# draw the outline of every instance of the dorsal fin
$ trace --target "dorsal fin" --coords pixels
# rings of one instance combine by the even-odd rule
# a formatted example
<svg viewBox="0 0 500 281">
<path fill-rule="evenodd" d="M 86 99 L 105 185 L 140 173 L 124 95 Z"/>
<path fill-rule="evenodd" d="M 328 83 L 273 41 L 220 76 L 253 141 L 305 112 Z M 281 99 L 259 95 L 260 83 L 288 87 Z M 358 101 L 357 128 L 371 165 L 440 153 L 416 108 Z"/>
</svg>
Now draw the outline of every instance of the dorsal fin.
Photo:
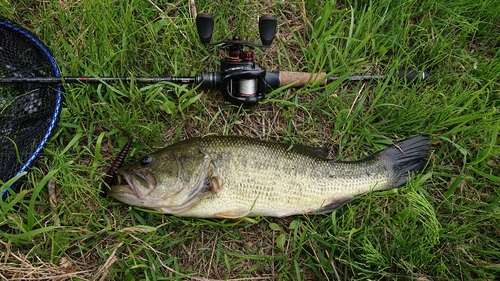
<svg viewBox="0 0 500 281">
<path fill-rule="evenodd" d="M 311 154 L 318 156 L 322 158 L 328 158 L 328 153 L 329 153 L 328 149 L 321 147 L 312 147 L 304 145 L 298 144 L 294 144 L 293 146 L 295 149 L 305 151 Z"/>
</svg>

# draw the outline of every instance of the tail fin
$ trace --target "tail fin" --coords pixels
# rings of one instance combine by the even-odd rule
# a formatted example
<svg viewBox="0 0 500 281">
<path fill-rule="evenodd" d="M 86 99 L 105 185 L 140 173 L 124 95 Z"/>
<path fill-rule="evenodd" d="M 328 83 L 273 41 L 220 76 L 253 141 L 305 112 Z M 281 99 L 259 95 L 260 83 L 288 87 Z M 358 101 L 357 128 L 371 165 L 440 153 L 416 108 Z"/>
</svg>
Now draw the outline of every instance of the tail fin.
<svg viewBox="0 0 500 281">
<path fill-rule="evenodd" d="M 427 163 L 427 159 L 430 154 L 430 141 L 429 137 L 423 136 L 417 136 L 397 143 L 392 146 L 369 157 L 372 159 L 374 158 L 382 162 L 386 169 L 394 174 L 394 178 L 391 186 L 384 189 L 394 188 L 405 184 L 408 180 L 409 173 L 421 173 Z M 311 214 L 319 214 L 330 213 L 351 200 L 351 197 L 346 197 L 344 198 L 340 198 L 323 206 L 323 207 L 315 211 L 311 212 Z"/>
<path fill-rule="evenodd" d="M 410 172 L 421 173 L 427 163 L 427 159 L 430 154 L 430 142 L 429 137 L 423 136 L 417 136 L 397 143 L 393 146 L 388 148 L 380 153 L 379 156 L 389 170 L 393 171 L 395 176 L 392 187 L 397 187 L 405 184 L 408 180 L 408 176 Z"/>
</svg>

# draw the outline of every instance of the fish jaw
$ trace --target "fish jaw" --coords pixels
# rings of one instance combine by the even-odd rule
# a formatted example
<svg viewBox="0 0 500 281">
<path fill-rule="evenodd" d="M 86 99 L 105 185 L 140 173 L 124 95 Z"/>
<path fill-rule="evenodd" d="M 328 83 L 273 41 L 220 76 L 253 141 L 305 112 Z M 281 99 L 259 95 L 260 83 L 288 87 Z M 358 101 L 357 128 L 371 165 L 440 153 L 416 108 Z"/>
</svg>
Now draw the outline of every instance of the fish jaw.
<svg viewBox="0 0 500 281">
<path fill-rule="evenodd" d="M 155 189 L 156 185 L 156 181 L 155 177 L 151 174 L 146 172 L 142 172 L 132 169 L 122 168 L 118 170 L 119 178 L 119 184 L 112 186 L 110 190 L 106 193 L 112 197 L 118 200 L 130 205 L 141 206 L 146 206 L 151 203 L 148 198 L 148 195 Z M 126 184 L 120 181 L 126 180 Z"/>
<path fill-rule="evenodd" d="M 153 174 L 146 171 L 140 171 L 133 169 L 129 169 L 123 168 L 118 171 L 120 175 L 124 178 L 127 183 L 129 188 L 138 199 L 143 199 L 147 197 L 155 189 L 157 184 L 155 176 Z"/>
<path fill-rule="evenodd" d="M 148 202 L 144 202 L 137 197 L 133 189 L 130 185 L 126 184 L 122 184 L 124 185 L 116 185 L 111 187 L 107 192 L 109 196 L 114 198 L 129 205 L 138 206 L 146 206 Z"/>
<path fill-rule="evenodd" d="M 120 193 L 136 196 L 133 190 L 130 185 L 126 184 L 122 184 L 124 185 L 116 185 L 111 188 L 108 192 L 109 195 L 119 194 Z"/>
</svg>

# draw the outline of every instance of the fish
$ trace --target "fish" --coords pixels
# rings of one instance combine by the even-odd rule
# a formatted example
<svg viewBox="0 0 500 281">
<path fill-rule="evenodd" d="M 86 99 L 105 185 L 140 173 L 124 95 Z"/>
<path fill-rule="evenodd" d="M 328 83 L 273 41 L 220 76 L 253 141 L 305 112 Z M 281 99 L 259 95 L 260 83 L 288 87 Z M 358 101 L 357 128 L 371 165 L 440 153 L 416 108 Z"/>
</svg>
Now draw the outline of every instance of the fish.
<svg viewBox="0 0 500 281">
<path fill-rule="evenodd" d="M 396 143 L 379 152 L 358 161 L 340 161 L 329 159 L 312 149 L 280 143 L 235 136 L 209 136 L 192 138 L 178 142 L 141 158 L 135 163 L 121 167 L 118 171 L 118 182 L 107 191 L 108 195 L 126 204 L 158 211 L 162 213 L 183 217 L 234 219 L 259 216 L 282 217 L 297 215 L 310 215 L 330 213 L 352 200 L 355 196 L 369 192 L 391 189 L 406 184 L 412 174 L 422 173 L 427 164 L 430 153 L 430 137 L 420 135 Z"/>
</svg>

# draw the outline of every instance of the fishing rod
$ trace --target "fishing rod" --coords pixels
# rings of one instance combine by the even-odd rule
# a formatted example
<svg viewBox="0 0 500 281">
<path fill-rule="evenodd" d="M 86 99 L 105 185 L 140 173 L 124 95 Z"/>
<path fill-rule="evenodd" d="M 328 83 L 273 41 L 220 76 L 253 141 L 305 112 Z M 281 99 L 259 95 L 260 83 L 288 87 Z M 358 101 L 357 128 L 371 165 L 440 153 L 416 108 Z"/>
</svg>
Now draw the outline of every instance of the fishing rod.
<svg viewBox="0 0 500 281">
<path fill-rule="evenodd" d="M 254 48 L 269 48 L 273 41 L 276 33 L 277 21 L 274 16 L 266 15 L 259 17 L 259 29 L 261 44 L 240 40 L 239 36 L 233 36 L 231 40 L 226 40 L 210 43 L 214 26 L 214 20 L 212 15 L 207 13 L 199 13 L 196 18 L 196 26 L 201 43 L 206 46 L 218 46 L 227 51 L 227 56 L 221 60 L 221 67 L 219 72 L 203 72 L 193 77 L 0 77 L 0 83 L 47 83 L 52 84 L 63 83 L 79 83 L 125 82 L 148 83 L 168 82 L 176 84 L 201 84 L 202 88 L 219 90 L 225 100 L 236 105 L 252 106 L 264 99 L 266 91 L 285 86 L 300 87 L 315 83 L 323 85 L 339 80 L 341 76 L 329 76 L 324 72 L 317 73 L 281 71 L 275 72 L 268 72 L 255 62 Z M 342 77 L 347 81 L 379 80 L 390 76 L 409 81 L 416 79 L 425 80 L 428 76 L 427 72 L 411 70 L 401 70 L 394 73 L 382 75 L 357 75 Z"/>
<path fill-rule="evenodd" d="M 0 184 L 15 178 L 23 176 L 39 155 L 54 131 L 62 109 L 63 83 L 82 83 L 125 82 L 149 83 L 168 82 L 178 84 L 195 84 L 207 89 L 217 89 L 228 102 L 247 107 L 255 105 L 264 98 L 267 91 L 285 86 L 301 87 L 310 84 L 324 85 L 340 79 L 347 81 L 357 81 L 383 79 L 389 76 L 397 77 L 407 81 L 418 80 L 427 78 L 426 72 L 404 70 L 383 75 L 329 76 L 325 73 L 291 72 L 269 72 L 256 63 L 253 48 L 269 48 L 276 34 L 277 22 L 275 17 L 267 15 L 259 17 L 259 28 L 261 44 L 241 40 L 238 36 L 233 36 L 231 39 L 212 43 L 211 39 L 214 26 L 214 18 L 209 14 L 203 13 L 196 16 L 196 26 L 201 43 L 206 46 L 219 46 L 228 53 L 221 61 L 219 72 L 203 72 L 193 77 L 61 77 L 56 60 L 43 42 L 26 29 L 0 16 Z M 15 192 L 22 182 L 21 178 L 2 190 L 0 196 L 5 196 L 12 188 Z M 124 154 L 124 149 L 110 171 L 110 175 L 114 174 Z"/>
</svg>

